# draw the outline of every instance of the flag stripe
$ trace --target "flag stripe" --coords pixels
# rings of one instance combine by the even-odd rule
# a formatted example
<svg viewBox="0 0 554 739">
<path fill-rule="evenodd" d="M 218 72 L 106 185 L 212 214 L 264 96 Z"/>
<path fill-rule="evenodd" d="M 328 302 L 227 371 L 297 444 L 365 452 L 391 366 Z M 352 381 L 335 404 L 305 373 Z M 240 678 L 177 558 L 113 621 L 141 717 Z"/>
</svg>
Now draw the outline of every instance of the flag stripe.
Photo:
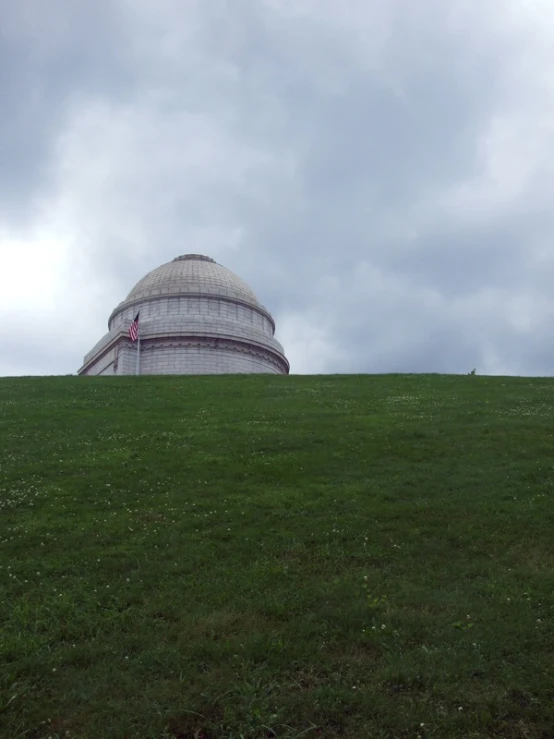
<svg viewBox="0 0 554 739">
<path fill-rule="evenodd" d="M 129 335 L 132 341 L 137 341 L 138 337 L 139 329 L 139 319 L 140 311 L 136 316 L 134 320 L 131 324 L 129 328 Z"/>
</svg>

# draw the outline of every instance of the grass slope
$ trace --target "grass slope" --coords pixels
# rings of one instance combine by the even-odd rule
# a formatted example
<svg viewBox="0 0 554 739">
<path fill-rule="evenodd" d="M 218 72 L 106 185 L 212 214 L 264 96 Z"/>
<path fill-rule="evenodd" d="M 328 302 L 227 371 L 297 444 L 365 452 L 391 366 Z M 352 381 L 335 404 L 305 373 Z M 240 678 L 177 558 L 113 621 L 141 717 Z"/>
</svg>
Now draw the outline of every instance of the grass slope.
<svg viewBox="0 0 554 739">
<path fill-rule="evenodd" d="M 4 739 L 63 737 L 99 739 L 190 739 L 292 737 L 548 739 L 554 736 L 554 542 L 553 483 L 554 381 L 541 379 L 423 376 L 235 377 L 25 378 L 0 380 L 0 736 Z"/>
</svg>

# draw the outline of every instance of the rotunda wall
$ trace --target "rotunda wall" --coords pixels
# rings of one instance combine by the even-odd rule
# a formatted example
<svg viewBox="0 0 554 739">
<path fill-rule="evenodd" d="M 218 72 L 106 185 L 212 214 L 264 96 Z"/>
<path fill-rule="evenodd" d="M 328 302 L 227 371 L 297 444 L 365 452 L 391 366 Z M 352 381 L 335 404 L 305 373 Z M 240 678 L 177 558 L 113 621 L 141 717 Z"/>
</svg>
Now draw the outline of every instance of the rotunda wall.
<svg viewBox="0 0 554 739">
<path fill-rule="evenodd" d="M 114 346 L 107 352 L 101 356 L 94 366 L 94 370 L 93 374 L 98 375 L 110 375 L 117 374 L 117 367 L 116 358 L 118 350 L 117 346 Z"/>
<path fill-rule="evenodd" d="M 103 336 L 92 348 L 84 357 L 84 364 L 87 364 L 92 358 L 101 353 L 103 349 L 113 341 L 114 341 L 119 334 L 122 334 L 122 329 L 120 328 L 118 329 L 114 329 L 108 333 Z"/>
<path fill-rule="evenodd" d="M 260 331 L 266 336 L 273 337 L 274 333 L 273 325 L 263 313 L 253 307 L 223 299 L 199 297 L 171 297 L 151 300 L 139 305 L 127 306 L 110 321 L 110 331 L 119 328 L 127 329 L 140 307 L 141 322 L 165 318 L 174 319 L 176 323 L 189 319 L 200 319 L 208 316 L 220 318 L 224 321 L 231 321 L 238 327 L 254 327 Z"/>
<path fill-rule="evenodd" d="M 140 374 L 235 374 L 266 373 L 281 374 L 279 367 L 261 357 L 247 353 L 233 352 L 223 349 L 190 346 L 186 347 L 171 346 L 163 347 L 157 346 L 149 350 L 146 346 L 141 350 L 140 365 Z M 123 374 L 135 374 L 136 354 L 132 347 L 128 347 L 123 353 L 119 360 Z"/>
</svg>

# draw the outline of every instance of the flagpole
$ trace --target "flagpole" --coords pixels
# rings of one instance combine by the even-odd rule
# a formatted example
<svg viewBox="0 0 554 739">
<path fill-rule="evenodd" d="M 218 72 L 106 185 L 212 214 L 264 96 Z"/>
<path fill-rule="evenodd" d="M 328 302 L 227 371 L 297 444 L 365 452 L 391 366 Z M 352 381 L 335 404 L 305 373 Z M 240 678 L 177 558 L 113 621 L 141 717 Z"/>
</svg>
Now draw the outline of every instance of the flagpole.
<svg viewBox="0 0 554 739">
<path fill-rule="evenodd" d="M 137 340 L 136 359 L 136 369 L 135 374 L 138 375 L 140 374 L 140 350 L 141 346 L 140 325 L 139 321 L 140 317 L 140 309 L 137 313 L 135 318 L 129 327 L 129 337 L 133 343 Z"/>
<path fill-rule="evenodd" d="M 137 347 L 136 368 L 136 375 L 140 375 L 140 351 L 141 345 L 140 328 L 138 328 Z"/>
</svg>

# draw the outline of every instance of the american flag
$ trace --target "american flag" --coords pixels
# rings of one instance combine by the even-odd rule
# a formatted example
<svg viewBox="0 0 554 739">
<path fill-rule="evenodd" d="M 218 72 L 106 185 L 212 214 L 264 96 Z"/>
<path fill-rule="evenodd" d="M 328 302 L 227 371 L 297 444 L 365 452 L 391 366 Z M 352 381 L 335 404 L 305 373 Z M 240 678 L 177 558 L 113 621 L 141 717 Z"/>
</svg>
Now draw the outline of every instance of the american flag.
<svg viewBox="0 0 554 739">
<path fill-rule="evenodd" d="M 131 324 L 129 328 L 129 336 L 133 342 L 138 339 L 139 331 L 139 320 L 140 310 L 136 316 L 134 320 Z"/>
</svg>

